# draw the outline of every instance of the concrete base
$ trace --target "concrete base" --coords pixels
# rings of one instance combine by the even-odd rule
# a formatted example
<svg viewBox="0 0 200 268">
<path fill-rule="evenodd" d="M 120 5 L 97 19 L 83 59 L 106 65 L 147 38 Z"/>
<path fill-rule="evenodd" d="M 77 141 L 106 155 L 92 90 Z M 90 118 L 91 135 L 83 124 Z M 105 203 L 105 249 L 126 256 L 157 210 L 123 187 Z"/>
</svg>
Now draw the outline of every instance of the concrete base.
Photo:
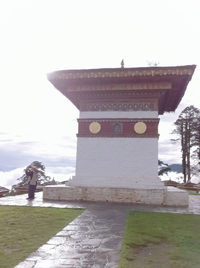
<svg viewBox="0 0 200 268">
<path fill-rule="evenodd" d="M 145 176 L 137 178 L 137 179 L 132 176 L 120 176 L 100 176 L 102 177 L 94 176 L 88 176 L 84 177 L 80 176 L 73 176 L 71 180 L 65 184 L 67 185 L 66 186 L 78 187 L 95 188 L 110 188 L 131 189 L 164 189 L 165 187 L 164 182 L 162 182 L 158 176 Z"/>
<path fill-rule="evenodd" d="M 72 201 L 94 201 L 113 202 L 130 203 L 141 204 L 171 206 L 188 206 L 189 199 L 186 191 L 178 189 L 174 187 L 166 187 L 162 189 L 137 189 L 115 188 L 93 187 L 78 187 L 66 186 L 48 186 L 44 187 L 43 192 L 43 199 L 49 200 Z"/>
</svg>

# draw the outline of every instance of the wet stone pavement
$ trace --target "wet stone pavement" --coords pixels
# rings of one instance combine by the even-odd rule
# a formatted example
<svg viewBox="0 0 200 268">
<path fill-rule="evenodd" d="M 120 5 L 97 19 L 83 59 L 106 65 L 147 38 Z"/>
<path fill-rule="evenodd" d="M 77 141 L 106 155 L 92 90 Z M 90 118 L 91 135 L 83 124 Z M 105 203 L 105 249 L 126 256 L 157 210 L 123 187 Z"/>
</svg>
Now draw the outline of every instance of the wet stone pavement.
<svg viewBox="0 0 200 268">
<path fill-rule="evenodd" d="M 65 267 L 76 268 L 113 268 L 118 267 L 118 263 L 120 256 L 120 252 L 126 217 L 129 211 L 135 211 L 133 210 L 177 213 L 191 213 L 200 214 L 200 196 L 190 196 L 190 204 L 188 208 L 148 206 L 129 204 L 121 204 L 90 202 L 46 202 L 42 200 L 42 193 L 37 193 L 34 201 L 27 201 L 25 195 L 0 198 L 0 205 L 40 206 L 49 207 L 72 208 L 85 208 L 84 212 L 61 231 L 59 232 L 35 252 L 29 255 L 27 259 L 16 266 L 16 268 L 61 268 Z"/>
</svg>

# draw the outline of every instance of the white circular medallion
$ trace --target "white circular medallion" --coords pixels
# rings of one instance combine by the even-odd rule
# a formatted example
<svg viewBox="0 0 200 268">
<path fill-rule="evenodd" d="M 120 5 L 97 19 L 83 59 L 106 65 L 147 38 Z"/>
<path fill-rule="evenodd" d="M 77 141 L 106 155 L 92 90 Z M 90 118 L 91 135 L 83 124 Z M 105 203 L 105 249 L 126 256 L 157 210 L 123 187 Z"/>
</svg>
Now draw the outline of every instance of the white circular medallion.
<svg viewBox="0 0 200 268">
<path fill-rule="evenodd" d="M 96 134 L 100 132 L 101 128 L 101 127 L 100 123 L 96 122 L 92 122 L 91 124 L 90 122 L 89 129 L 92 134 Z"/>
<path fill-rule="evenodd" d="M 134 131 L 138 134 L 144 134 L 146 132 L 147 126 L 144 122 L 137 122 L 134 126 Z"/>
</svg>

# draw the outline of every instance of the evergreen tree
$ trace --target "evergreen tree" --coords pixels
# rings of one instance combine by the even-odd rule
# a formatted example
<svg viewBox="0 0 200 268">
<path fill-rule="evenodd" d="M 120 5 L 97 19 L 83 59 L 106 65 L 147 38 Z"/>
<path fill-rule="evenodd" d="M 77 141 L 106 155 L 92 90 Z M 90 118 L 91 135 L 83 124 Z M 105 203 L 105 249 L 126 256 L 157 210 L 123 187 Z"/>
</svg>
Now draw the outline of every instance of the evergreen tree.
<svg viewBox="0 0 200 268">
<path fill-rule="evenodd" d="M 181 113 L 175 123 L 175 128 L 173 132 L 172 133 L 177 135 L 178 137 L 177 139 L 173 139 L 173 141 L 179 141 L 181 145 L 182 159 L 182 169 L 184 177 L 184 183 L 185 183 L 191 180 L 191 151 L 192 147 L 196 146 L 196 135 L 195 137 L 196 129 L 196 123 L 198 119 L 199 121 L 200 115 L 200 110 L 197 108 L 193 106 L 187 106 Z"/>
<path fill-rule="evenodd" d="M 171 168 L 168 166 L 169 165 L 160 160 L 158 160 L 158 165 L 159 169 L 158 174 L 160 176 L 164 174 L 167 174 L 170 170 L 171 172 Z"/>
<path fill-rule="evenodd" d="M 200 114 L 199 117 L 196 118 L 194 126 L 194 137 L 192 142 L 192 146 L 194 147 L 193 157 L 195 161 L 196 165 L 193 169 L 196 174 L 199 174 L 200 170 Z"/>
<path fill-rule="evenodd" d="M 31 169 L 31 166 L 35 166 L 39 172 L 40 173 L 40 177 L 38 181 L 38 185 L 41 186 L 43 186 L 51 184 L 56 184 L 55 180 L 45 174 L 45 167 L 41 162 L 37 161 L 33 161 L 32 163 L 25 168 L 23 175 L 20 178 L 16 179 L 20 182 L 18 184 L 14 185 L 13 184 L 12 190 L 13 190 L 18 187 L 23 187 L 28 185 L 29 179 L 27 175 L 26 174 L 26 170 Z"/>
</svg>

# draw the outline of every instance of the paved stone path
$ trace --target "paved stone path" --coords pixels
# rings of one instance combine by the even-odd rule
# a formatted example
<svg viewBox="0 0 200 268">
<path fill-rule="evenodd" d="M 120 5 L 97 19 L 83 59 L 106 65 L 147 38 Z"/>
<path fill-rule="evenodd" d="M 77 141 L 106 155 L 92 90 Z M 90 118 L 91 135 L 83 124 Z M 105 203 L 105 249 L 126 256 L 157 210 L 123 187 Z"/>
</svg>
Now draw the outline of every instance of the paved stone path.
<svg viewBox="0 0 200 268">
<path fill-rule="evenodd" d="M 85 208 L 86 210 L 78 217 L 41 247 L 35 252 L 30 255 L 27 259 L 16 266 L 16 268 L 61 268 L 65 267 L 76 268 L 116 268 L 119 260 L 120 254 L 121 243 L 123 235 L 125 222 L 128 211 L 133 210 L 179 213 L 191 213 L 200 214 L 200 196 L 190 196 L 190 204 L 188 208 L 175 208 L 169 207 L 147 206 L 128 204 L 117 204 L 93 202 L 46 202 L 42 200 L 42 193 L 37 193 L 34 201 L 26 201 L 26 195 L 0 198 L 0 205 L 38 206 L 49 207 L 72 208 Z"/>
</svg>

